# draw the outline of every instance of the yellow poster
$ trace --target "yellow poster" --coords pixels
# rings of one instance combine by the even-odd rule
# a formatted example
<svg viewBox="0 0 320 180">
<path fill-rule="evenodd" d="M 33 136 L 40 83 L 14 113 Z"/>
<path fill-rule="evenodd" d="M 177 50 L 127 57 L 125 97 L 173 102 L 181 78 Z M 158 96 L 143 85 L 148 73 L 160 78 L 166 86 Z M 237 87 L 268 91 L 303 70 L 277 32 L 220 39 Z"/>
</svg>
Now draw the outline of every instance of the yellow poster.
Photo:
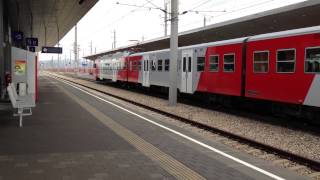
<svg viewBox="0 0 320 180">
<path fill-rule="evenodd" d="M 22 60 L 16 60 L 15 62 L 15 66 L 14 71 L 15 75 L 20 76 L 25 75 L 26 73 L 26 61 Z"/>
</svg>

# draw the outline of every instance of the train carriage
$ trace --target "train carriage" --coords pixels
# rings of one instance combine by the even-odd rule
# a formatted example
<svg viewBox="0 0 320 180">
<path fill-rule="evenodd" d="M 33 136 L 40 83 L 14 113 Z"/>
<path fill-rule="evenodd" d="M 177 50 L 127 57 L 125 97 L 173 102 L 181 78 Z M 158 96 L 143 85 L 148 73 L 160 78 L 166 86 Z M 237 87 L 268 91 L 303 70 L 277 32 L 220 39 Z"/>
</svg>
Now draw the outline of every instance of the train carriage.
<svg viewBox="0 0 320 180">
<path fill-rule="evenodd" d="M 252 99 L 286 106 L 291 105 L 298 107 L 299 114 L 304 115 L 299 111 L 300 106 L 320 108 L 320 26 L 280 32 L 241 38 L 182 47 L 178 48 L 177 71 L 177 88 L 182 93 L 193 94 L 196 92 L 218 96 L 223 98 L 230 97 L 240 97 L 246 100 Z M 139 84 L 144 87 L 154 86 L 158 88 L 165 88 L 169 87 L 170 55 L 170 49 L 165 49 L 156 51 L 135 53 L 131 54 L 127 53 L 119 53 L 103 57 L 96 62 L 98 78 L 131 83 Z M 316 111 L 319 115 L 319 108 L 314 111 L 308 111 L 308 115 Z"/>
<path fill-rule="evenodd" d="M 320 107 L 320 33 L 320 27 L 311 27 L 313 28 L 308 28 L 275 33 L 256 36 L 249 38 L 247 46 L 247 57 L 246 80 L 246 97 L 288 103 Z"/>
</svg>

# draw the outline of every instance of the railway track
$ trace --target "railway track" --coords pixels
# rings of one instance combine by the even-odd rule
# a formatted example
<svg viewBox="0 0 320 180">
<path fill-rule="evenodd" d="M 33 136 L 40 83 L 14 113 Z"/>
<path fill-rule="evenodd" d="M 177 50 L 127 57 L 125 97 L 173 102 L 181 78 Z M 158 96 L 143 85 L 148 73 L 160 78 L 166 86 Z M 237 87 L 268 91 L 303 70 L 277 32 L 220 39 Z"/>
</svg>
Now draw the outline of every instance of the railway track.
<svg viewBox="0 0 320 180">
<path fill-rule="evenodd" d="M 126 102 L 134 105 L 160 114 L 176 120 L 204 130 L 222 136 L 221 141 L 227 141 L 223 144 L 229 144 L 239 149 L 239 148 L 247 146 L 254 147 L 246 151 L 249 153 L 254 153 L 261 150 L 262 151 L 267 152 L 267 154 L 262 153 L 261 157 L 262 156 L 275 155 L 279 157 L 278 159 L 274 161 L 275 164 L 279 164 L 285 162 L 292 162 L 297 164 L 289 169 L 296 170 L 304 167 L 304 166 L 309 168 L 313 171 L 308 176 L 316 179 L 320 179 L 320 161 L 315 160 L 292 153 L 257 141 L 217 128 L 186 118 L 176 115 L 172 113 L 166 112 L 128 99 L 103 91 L 87 85 L 82 84 L 60 76 L 50 73 L 49 75 L 54 77 L 95 91 L 112 97 Z"/>
</svg>

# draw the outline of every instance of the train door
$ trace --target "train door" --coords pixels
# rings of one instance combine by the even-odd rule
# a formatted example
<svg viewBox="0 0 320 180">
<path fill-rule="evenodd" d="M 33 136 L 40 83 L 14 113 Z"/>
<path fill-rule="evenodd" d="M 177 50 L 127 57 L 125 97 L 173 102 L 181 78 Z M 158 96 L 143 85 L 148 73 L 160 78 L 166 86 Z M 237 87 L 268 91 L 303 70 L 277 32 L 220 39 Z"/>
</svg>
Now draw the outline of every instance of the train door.
<svg viewBox="0 0 320 180">
<path fill-rule="evenodd" d="M 192 93 L 192 81 L 193 63 L 193 54 L 192 50 L 182 50 L 181 73 L 181 87 L 180 91 L 186 93 Z"/>
<path fill-rule="evenodd" d="M 150 86 L 150 78 L 149 80 L 150 76 L 149 77 L 150 73 L 150 69 L 149 56 L 144 56 L 143 59 L 142 63 L 143 65 L 143 75 L 142 77 L 143 81 L 142 85 L 148 87 Z"/>
</svg>

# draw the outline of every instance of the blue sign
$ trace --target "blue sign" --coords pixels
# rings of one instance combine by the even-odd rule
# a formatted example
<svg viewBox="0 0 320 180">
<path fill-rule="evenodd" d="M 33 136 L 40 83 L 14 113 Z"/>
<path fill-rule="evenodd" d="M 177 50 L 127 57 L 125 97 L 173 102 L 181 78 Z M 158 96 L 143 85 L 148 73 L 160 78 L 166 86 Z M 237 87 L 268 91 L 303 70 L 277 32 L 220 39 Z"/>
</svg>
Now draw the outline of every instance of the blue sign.
<svg viewBox="0 0 320 180">
<path fill-rule="evenodd" d="M 43 46 L 42 49 L 42 51 L 40 52 L 45 53 L 49 53 L 62 54 L 62 48 L 60 47 L 49 47 Z"/>
<path fill-rule="evenodd" d="M 38 46 L 38 38 L 29 37 L 31 38 L 26 38 L 26 45 L 29 46 Z"/>
<path fill-rule="evenodd" d="M 31 46 L 29 46 L 29 51 L 31 52 L 35 52 L 35 47 Z"/>
<path fill-rule="evenodd" d="M 13 35 L 13 41 L 16 42 L 22 42 L 23 38 L 23 32 L 19 31 L 13 31 L 12 37 Z"/>
</svg>

